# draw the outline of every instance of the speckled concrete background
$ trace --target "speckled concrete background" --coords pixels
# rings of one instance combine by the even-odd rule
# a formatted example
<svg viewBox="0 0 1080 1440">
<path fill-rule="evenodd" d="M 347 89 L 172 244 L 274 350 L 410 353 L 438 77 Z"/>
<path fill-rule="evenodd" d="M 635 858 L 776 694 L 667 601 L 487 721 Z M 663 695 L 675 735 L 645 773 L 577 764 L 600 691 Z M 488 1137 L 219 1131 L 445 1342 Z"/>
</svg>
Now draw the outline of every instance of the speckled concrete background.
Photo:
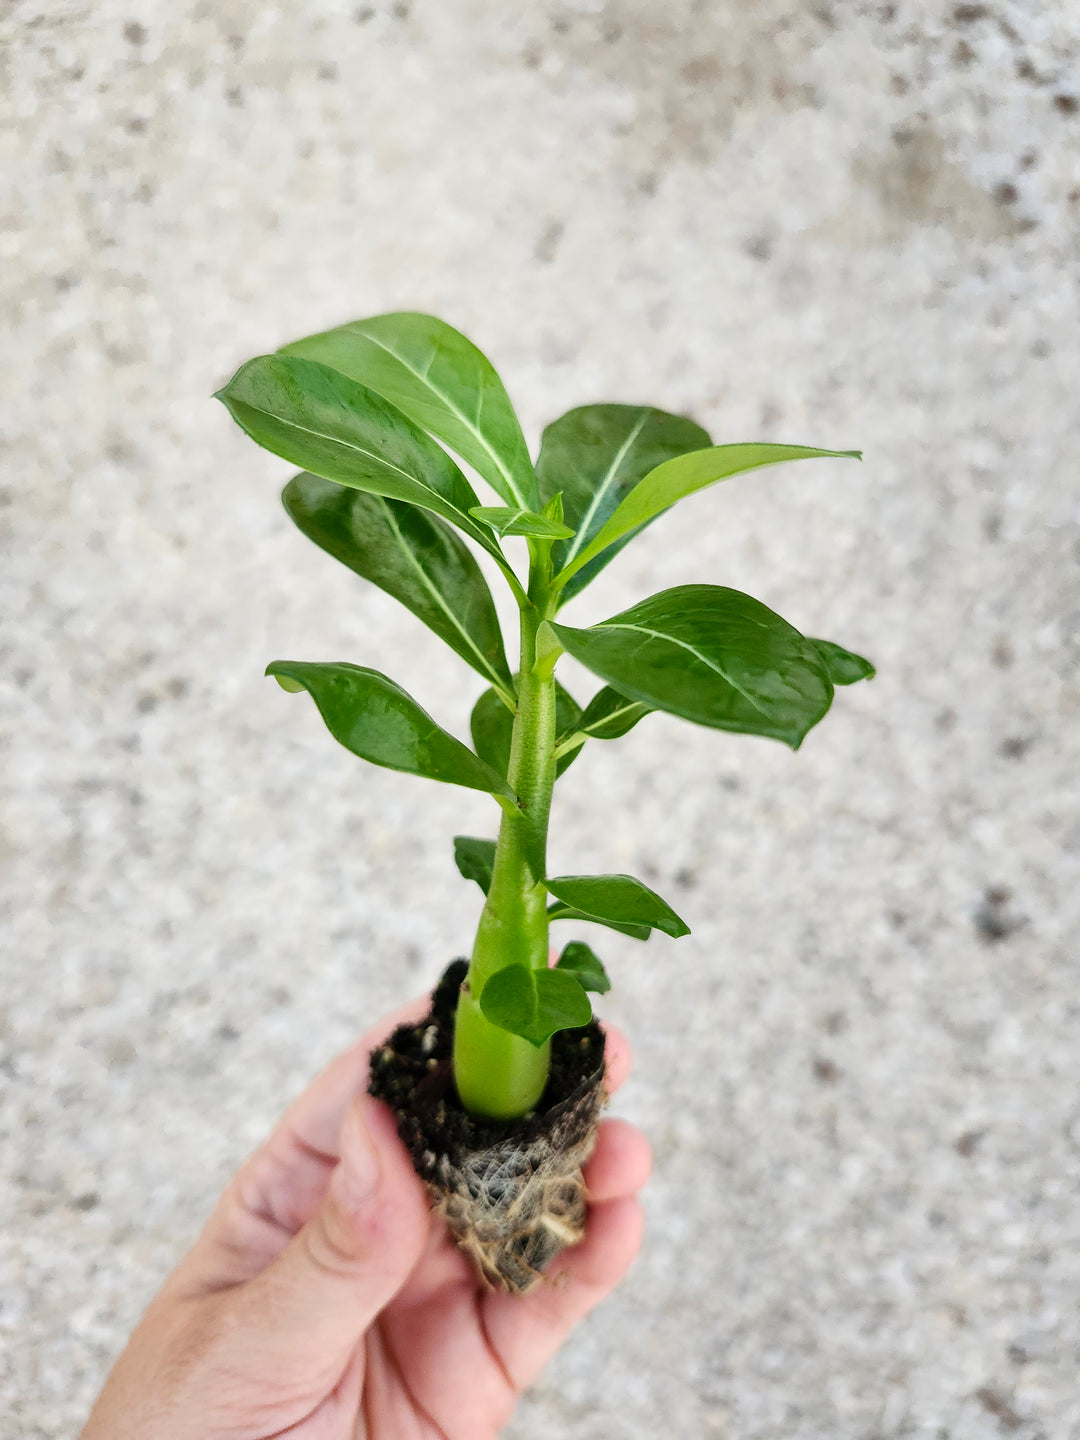
<svg viewBox="0 0 1080 1440">
<path fill-rule="evenodd" d="M 406 614 L 303 542 L 276 502 L 288 468 L 255 449 L 208 397 L 242 359 L 324 325 L 394 308 L 432 309 L 470 333 L 500 366 L 533 440 L 546 420 L 587 399 L 645 400 L 696 415 L 720 439 L 771 438 L 866 450 L 866 463 L 781 468 L 694 499 L 655 527 L 652 553 L 627 552 L 573 608 L 582 623 L 685 578 L 730 583 L 879 662 L 880 679 L 845 694 L 799 754 L 653 717 L 622 742 L 585 755 L 553 814 L 555 868 L 628 868 L 666 892 L 695 927 L 687 941 L 602 942 L 618 986 L 603 1006 L 635 1039 L 639 1072 L 618 1108 L 646 1127 L 658 1151 L 646 1252 L 633 1275 L 521 1408 L 513 1439 L 636 1440 L 663 1435 L 750 1440 L 1062 1440 L 1080 1434 L 1080 1135 L 1077 932 L 1080 603 L 1077 380 L 1080 76 L 1070 0 L 952 4 L 867 0 L 590 0 L 387 4 L 26 0 L 3 7 L 3 625 L 4 738 L 0 1398 L 10 1436 L 70 1437 L 123 1338 L 237 1163 L 303 1082 L 369 1019 L 429 982 L 468 942 L 479 898 L 452 870 L 451 835 L 494 826 L 489 800 L 361 765 L 329 741 L 311 710 L 261 678 L 269 658 L 346 658 L 388 670 L 461 734 L 474 693 L 457 661 Z"/>
</svg>

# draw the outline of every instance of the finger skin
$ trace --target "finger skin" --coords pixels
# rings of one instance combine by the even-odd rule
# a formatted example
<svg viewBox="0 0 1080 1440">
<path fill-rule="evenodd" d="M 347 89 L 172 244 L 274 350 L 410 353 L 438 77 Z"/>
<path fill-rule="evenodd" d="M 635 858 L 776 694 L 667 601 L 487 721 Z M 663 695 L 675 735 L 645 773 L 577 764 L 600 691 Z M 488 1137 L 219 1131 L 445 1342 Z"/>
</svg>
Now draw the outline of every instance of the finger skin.
<svg viewBox="0 0 1080 1440">
<path fill-rule="evenodd" d="M 584 1243 L 562 1253 L 549 1269 L 544 1283 L 522 1298 L 493 1292 L 481 1299 L 487 1335 L 507 1374 L 520 1391 L 532 1383 L 563 1343 L 573 1328 L 621 1282 L 640 1250 L 644 1224 L 643 1208 L 636 1196 L 627 1196 L 590 1206 Z"/>
<path fill-rule="evenodd" d="M 605 1120 L 585 1173 L 589 1204 L 585 1241 L 555 1260 L 546 1283 L 523 1298 L 484 1292 L 440 1220 L 433 1216 L 389 1110 L 366 1094 L 370 1053 L 397 1025 L 422 1020 L 431 1000 L 425 995 L 382 1020 L 329 1065 L 296 1101 L 226 1190 L 194 1248 L 154 1302 L 109 1381 L 85 1433 L 86 1440 L 111 1440 L 137 1432 L 175 1440 L 216 1433 L 212 1416 L 234 1412 L 246 1376 L 252 1388 L 242 1402 L 259 1433 L 276 1433 L 304 1417 L 315 1430 L 354 1410 L 367 1377 L 377 1389 L 377 1364 L 365 1375 L 364 1357 L 377 1352 L 360 1341 L 376 1316 L 386 1341 L 396 1405 L 408 1404 L 409 1392 L 398 1389 L 403 1364 L 420 1373 L 409 1383 L 460 1420 L 470 1397 L 475 1410 L 462 1434 L 493 1434 L 512 1409 L 515 1389 L 529 1385 L 577 1322 L 618 1284 L 641 1246 L 642 1214 L 634 1192 L 647 1180 L 651 1158 L 645 1137 L 625 1121 Z M 378 1146 L 381 1178 L 369 1204 L 343 1205 L 339 1181 L 355 1153 L 348 1136 L 359 1109 Z M 606 1026 L 606 1090 L 614 1094 L 630 1072 L 631 1052 L 621 1031 Z M 473 1376 L 460 1392 L 462 1372 Z M 422 1330 L 428 1343 L 416 1349 Z"/>
<path fill-rule="evenodd" d="M 652 1169 L 652 1154 L 650 1145 L 640 1130 L 629 1122 L 617 1117 L 601 1122 L 598 1133 L 596 1146 L 583 1171 L 589 1203 L 598 1203 L 636 1193 L 646 1184 Z"/>
<path fill-rule="evenodd" d="M 251 1155 L 227 1187 L 191 1251 L 168 1283 L 191 1294 L 251 1279 L 269 1264 L 319 1210 L 340 1154 L 339 1138 L 349 1104 L 367 1088 L 370 1053 L 399 1025 L 424 1018 L 431 996 L 416 998 L 383 1019 L 332 1061 L 288 1108 L 267 1140 Z"/>
<path fill-rule="evenodd" d="M 633 1064 L 633 1055 L 625 1035 L 618 1027 L 605 1023 L 602 1027 L 605 1034 L 605 1087 L 609 1094 L 614 1094 L 628 1078 Z"/>
<path fill-rule="evenodd" d="M 350 1352 L 382 1309 L 399 1291 L 423 1252 L 429 1232 L 429 1202 L 386 1106 L 366 1095 L 357 1097 L 344 1128 L 346 1155 L 335 1173 L 319 1211 L 289 1243 L 269 1267 L 237 1292 L 236 1314 L 242 1330 L 258 1339 L 257 1349 L 270 1373 L 280 1378 L 343 1368 Z M 352 1195 L 345 1182 L 357 1145 L 367 1145 L 377 1161 L 377 1181 L 361 1195 Z"/>
</svg>

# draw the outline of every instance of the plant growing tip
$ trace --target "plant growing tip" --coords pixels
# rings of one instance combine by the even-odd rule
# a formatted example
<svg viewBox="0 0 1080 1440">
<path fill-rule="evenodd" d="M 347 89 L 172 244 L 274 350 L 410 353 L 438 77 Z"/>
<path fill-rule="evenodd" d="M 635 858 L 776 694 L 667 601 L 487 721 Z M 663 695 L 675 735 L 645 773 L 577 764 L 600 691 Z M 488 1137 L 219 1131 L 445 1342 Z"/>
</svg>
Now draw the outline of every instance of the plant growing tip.
<svg viewBox="0 0 1080 1440">
<path fill-rule="evenodd" d="M 472 747 L 447 732 L 391 678 L 348 662 L 275 661 L 267 669 L 287 691 L 307 691 L 335 740 L 371 763 L 489 793 L 502 810 L 497 838 L 456 837 L 454 861 L 486 897 L 454 1022 L 452 1076 L 467 1113 L 501 1122 L 531 1111 L 545 1094 L 552 1038 L 590 1024 L 590 995 L 609 989 L 607 971 L 587 944 L 572 940 L 549 967 L 549 926 L 555 920 L 599 924 L 636 938 L 690 933 L 671 906 L 642 882 L 626 875 L 548 876 L 546 855 L 552 789 L 589 741 L 619 739 L 655 710 L 707 727 L 775 739 L 795 749 L 831 707 L 835 688 L 874 676 L 871 663 L 834 642 L 807 637 L 761 602 L 722 585 L 696 582 L 661 591 L 606 619 L 571 626 L 558 619 L 560 608 L 674 503 L 725 479 L 786 461 L 861 457 L 860 452 L 760 443 L 715 445 L 696 422 L 648 406 L 592 405 L 573 410 L 546 428 L 535 468 L 506 391 L 489 361 L 460 333 L 431 316 L 404 312 L 353 322 L 248 361 L 217 394 L 240 426 L 259 444 L 302 468 L 283 490 L 285 509 L 301 531 L 334 558 L 399 600 L 484 680 L 470 723 Z M 510 589 L 519 611 L 518 652 L 511 666 L 489 587 L 471 547 L 488 556 Z M 567 653 L 604 682 L 584 708 L 561 685 L 554 672 Z M 461 458 L 490 486 L 498 503 L 483 503 L 449 452 Z"/>
</svg>

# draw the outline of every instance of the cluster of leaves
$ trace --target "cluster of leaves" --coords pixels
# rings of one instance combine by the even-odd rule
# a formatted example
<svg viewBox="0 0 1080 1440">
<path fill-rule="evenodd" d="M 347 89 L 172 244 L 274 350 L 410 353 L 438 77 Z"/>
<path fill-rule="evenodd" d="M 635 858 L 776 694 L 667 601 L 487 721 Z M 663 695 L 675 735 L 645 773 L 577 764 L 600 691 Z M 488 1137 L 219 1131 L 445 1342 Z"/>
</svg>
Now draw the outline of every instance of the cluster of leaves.
<svg viewBox="0 0 1080 1440">
<path fill-rule="evenodd" d="M 678 585 L 586 629 L 565 625 L 554 617 L 637 534 L 680 499 L 727 477 L 779 462 L 850 453 L 772 444 L 711 445 L 709 434 L 688 419 L 645 406 L 589 405 L 571 411 L 546 429 L 535 468 L 505 389 L 488 360 L 460 333 L 431 316 L 401 313 L 374 317 L 310 337 L 244 364 L 218 396 L 254 441 L 302 468 L 283 491 L 285 509 L 303 533 L 350 569 L 397 598 L 487 682 L 471 718 L 472 749 L 447 732 L 402 688 L 380 672 L 348 663 L 273 662 L 267 669 L 286 689 L 308 691 L 333 736 L 352 753 L 379 765 L 487 792 L 511 812 L 519 803 L 507 774 L 517 693 L 491 595 L 466 539 L 493 558 L 522 607 L 532 603 L 500 542 L 506 537 L 525 536 L 533 560 L 542 553 L 549 576 L 548 648 L 573 655 L 605 683 L 584 708 L 557 686 L 557 773 L 563 773 L 589 739 L 618 739 L 655 709 L 716 729 L 768 736 L 795 748 L 831 706 L 834 688 L 874 674 L 870 663 L 835 644 L 806 637 L 763 604 L 737 591 L 714 585 Z M 490 1019 L 538 1044 L 556 1029 L 586 1023 L 591 1012 L 585 991 L 607 989 L 603 967 L 587 946 L 574 941 L 546 974 L 511 966 L 489 980 L 480 1001 Z M 548 878 L 551 919 L 591 920 L 643 939 L 655 928 L 676 936 L 688 929 L 659 896 L 629 876 Z M 496 842 L 459 836 L 455 850 L 460 871 L 487 891 Z M 484 506 L 448 448 L 490 485 L 501 504 Z"/>
</svg>

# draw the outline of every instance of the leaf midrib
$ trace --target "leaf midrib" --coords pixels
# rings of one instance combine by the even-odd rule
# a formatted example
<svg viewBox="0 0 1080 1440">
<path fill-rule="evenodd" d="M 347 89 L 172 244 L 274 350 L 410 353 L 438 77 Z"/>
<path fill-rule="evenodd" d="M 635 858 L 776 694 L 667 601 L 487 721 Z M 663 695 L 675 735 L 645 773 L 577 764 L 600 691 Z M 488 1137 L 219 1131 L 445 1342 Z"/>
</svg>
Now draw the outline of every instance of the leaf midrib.
<svg viewBox="0 0 1080 1440">
<path fill-rule="evenodd" d="M 595 493 L 571 546 L 566 555 L 563 568 L 570 564 L 576 557 L 588 533 L 589 526 L 598 507 L 612 485 L 620 467 L 633 444 L 640 434 L 648 418 L 649 408 L 644 407 L 635 426 L 617 453 L 598 489 Z"/>
<path fill-rule="evenodd" d="M 639 706 L 648 707 L 646 702 L 629 700 L 626 704 L 621 706 L 610 712 L 599 720 L 592 723 L 601 725 L 609 723 L 618 717 Z M 584 733 L 590 733 L 587 726 Z M 617 628 L 615 627 L 604 627 L 607 628 Z"/>
<path fill-rule="evenodd" d="M 481 528 L 464 512 L 423 479 L 373 451 L 346 439 L 301 424 L 294 420 L 286 420 L 270 411 L 243 400 L 238 400 L 245 408 L 267 417 L 286 427 L 323 440 L 370 459 L 383 468 L 399 475 L 437 499 L 462 520 L 467 533 L 488 549 L 488 542 Z"/>
<path fill-rule="evenodd" d="M 403 536 L 386 497 L 376 497 L 381 502 L 386 514 L 386 518 L 403 552 L 424 586 L 455 629 L 459 632 L 469 647 L 481 662 L 484 672 L 492 681 L 497 691 L 504 691 L 503 678 L 498 674 L 449 606 L 440 592 L 433 584 Z"/>
<path fill-rule="evenodd" d="M 342 437 L 306 426 L 293 419 L 286 420 L 272 411 L 253 404 L 249 401 L 240 400 L 237 402 L 256 413 L 261 414 L 289 428 L 341 446 L 373 460 L 386 469 L 393 471 L 436 496 L 457 512 L 457 508 L 430 485 L 413 474 L 373 451 Z"/>
<path fill-rule="evenodd" d="M 476 422 L 470 421 L 467 416 L 445 391 L 441 389 L 430 379 L 429 371 L 438 353 L 438 346 L 433 347 L 427 369 L 423 373 L 417 369 L 387 343 L 365 331 L 361 331 L 372 343 L 396 360 L 423 385 L 441 400 L 475 438 L 489 456 L 506 482 L 518 504 L 527 509 L 526 498 L 519 491 L 512 474 L 478 427 L 479 416 L 482 410 L 484 386 L 480 387 Z"/>
<path fill-rule="evenodd" d="M 635 633 L 639 632 L 667 642 L 685 650 L 699 660 L 740 694 L 756 710 L 766 719 L 770 718 L 767 710 L 760 705 L 757 700 L 731 677 L 725 673 L 705 655 L 689 643 L 671 635 L 656 631 L 644 625 L 617 624 L 604 621 L 598 628 L 627 630 Z"/>
</svg>

